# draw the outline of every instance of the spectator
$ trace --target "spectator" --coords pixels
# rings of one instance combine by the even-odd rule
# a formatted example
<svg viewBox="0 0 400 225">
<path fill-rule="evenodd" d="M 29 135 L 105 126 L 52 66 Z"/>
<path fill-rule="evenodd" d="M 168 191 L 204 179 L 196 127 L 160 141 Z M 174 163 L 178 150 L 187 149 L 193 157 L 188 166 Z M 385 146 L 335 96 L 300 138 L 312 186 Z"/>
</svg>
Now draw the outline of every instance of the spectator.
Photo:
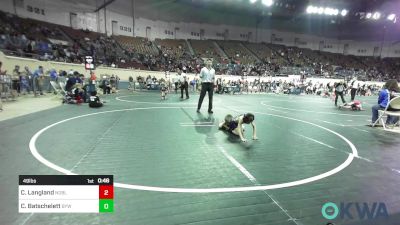
<svg viewBox="0 0 400 225">
<path fill-rule="evenodd" d="M 13 100 L 15 100 L 16 96 L 20 93 L 21 93 L 20 86 L 20 78 L 21 74 L 19 65 L 15 65 L 15 67 L 12 74 L 12 82 L 11 95 Z"/>
<path fill-rule="evenodd" d="M 103 78 L 102 84 L 103 94 L 110 94 L 111 90 L 110 78 L 105 78 L 104 80 Z"/>
<path fill-rule="evenodd" d="M 116 88 L 116 78 L 114 74 L 113 74 L 110 79 L 110 82 L 111 88 Z"/>
<path fill-rule="evenodd" d="M 180 81 L 181 97 L 182 100 L 183 98 L 183 94 L 185 90 L 186 99 L 189 99 L 188 88 L 189 85 L 187 80 L 188 78 L 185 73 L 182 73 Z"/>
<path fill-rule="evenodd" d="M 192 92 L 196 92 L 196 88 L 197 82 L 196 78 L 194 76 L 193 80 L 190 81 L 190 85 L 192 86 Z"/>
<path fill-rule="evenodd" d="M 390 80 L 385 83 L 385 84 L 381 90 L 380 89 L 378 100 L 378 104 L 372 106 L 372 118 L 371 125 L 375 123 L 377 121 L 378 117 L 378 112 L 379 110 L 383 110 L 387 107 L 390 100 L 390 96 L 391 92 L 398 91 L 399 91 L 399 89 L 398 84 L 396 80 Z M 386 124 L 390 125 L 394 124 L 398 121 L 398 117 L 391 116 L 389 115 L 386 120 Z"/>
<path fill-rule="evenodd" d="M 94 72 L 93 71 L 89 73 L 91 74 L 90 75 L 88 87 L 88 92 L 91 93 L 95 91 L 96 91 L 96 82 L 97 78 Z"/>
<path fill-rule="evenodd" d="M 5 69 L 3 72 L 2 67 L 2 63 L 0 60 L 0 76 L 5 75 L 6 75 L 7 71 Z M 0 94 L 0 112 L 4 111 L 3 110 L 3 108 L 1 96 Z M 6 90 L 2 90 L 3 86 L 0 87 L 1 88 L 0 93 Z"/>
<path fill-rule="evenodd" d="M 2 63 L 0 60 L 0 75 L 6 75 L 7 74 L 7 70 L 4 70 L 3 72 L 2 67 Z"/>
<path fill-rule="evenodd" d="M 54 69 L 51 69 L 49 73 L 50 77 L 50 82 L 49 81 L 47 89 L 47 90 L 49 94 L 52 90 L 52 86 L 51 83 L 49 83 L 52 81 L 56 83 L 58 80 L 58 75 L 57 71 L 53 68 Z M 55 91 L 54 93 L 56 93 Z"/>
<path fill-rule="evenodd" d="M 89 99 L 89 107 L 94 108 L 98 108 L 103 106 L 103 103 L 97 95 L 97 92 L 92 90 L 91 95 Z"/>
<path fill-rule="evenodd" d="M 131 89 L 135 90 L 135 84 L 134 80 L 132 76 L 129 76 L 129 83 L 128 90 L 133 90 Z"/>
<path fill-rule="evenodd" d="M 42 86 L 43 88 L 44 76 L 43 67 L 41 66 L 39 66 L 38 69 L 35 70 L 32 76 L 33 76 L 33 83 L 34 95 L 37 96 L 37 90 L 41 96 L 42 94 L 43 96 Z"/>
<path fill-rule="evenodd" d="M 67 92 L 72 92 L 72 90 L 75 84 L 78 83 L 79 83 L 77 79 L 77 78 L 79 75 L 79 73 L 75 71 L 73 74 L 74 75 L 69 75 L 66 85 L 65 89 L 66 89 Z"/>
</svg>

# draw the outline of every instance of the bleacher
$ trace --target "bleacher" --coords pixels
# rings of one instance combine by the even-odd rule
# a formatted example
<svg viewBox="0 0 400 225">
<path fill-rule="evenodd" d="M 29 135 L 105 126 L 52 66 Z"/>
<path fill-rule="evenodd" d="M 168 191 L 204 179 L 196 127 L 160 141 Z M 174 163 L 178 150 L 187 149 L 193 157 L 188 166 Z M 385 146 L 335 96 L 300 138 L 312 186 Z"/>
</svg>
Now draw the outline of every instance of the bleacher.
<svg viewBox="0 0 400 225">
<path fill-rule="evenodd" d="M 178 59 L 182 57 L 184 53 L 188 53 L 189 55 L 189 51 L 186 43 L 184 40 L 164 39 L 157 39 L 156 38 L 155 43 L 160 50 L 161 50 L 163 54 L 172 55 L 174 56 L 174 58 Z"/>
<path fill-rule="evenodd" d="M 257 60 L 247 49 L 242 46 L 241 47 L 241 42 L 227 41 L 218 41 L 218 44 L 227 55 L 228 57 L 236 62 L 240 62 L 242 64 L 253 64 L 258 61 Z"/>
<path fill-rule="evenodd" d="M 213 58 L 220 68 L 228 68 L 228 64 L 232 61 L 245 65 L 255 66 L 257 60 L 254 54 L 263 62 L 268 65 L 257 65 L 257 67 L 276 72 L 283 68 L 296 68 L 296 71 L 306 71 L 310 74 L 328 73 L 332 76 L 340 71 L 343 76 L 362 76 L 366 79 L 386 79 L 398 77 L 398 70 L 400 62 L 397 58 L 382 59 L 374 57 L 365 57 L 339 54 L 274 44 L 256 43 L 248 43 L 236 41 L 215 41 L 227 55 L 229 60 L 222 56 L 212 40 L 189 40 L 195 54 L 191 55 L 186 40 L 158 39 L 153 42 L 141 37 L 116 36 L 108 37 L 104 34 L 86 30 L 78 30 L 68 27 L 30 19 L 21 18 L 4 12 L 0 12 L 0 34 L 4 37 L 0 42 L 0 47 L 5 54 L 34 58 L 42 60 L 50 60 L 77 63 L 81 63 L 84 55 L 91 54 L 95 55 L 97 62 L 109 66 L 113 64 L 119 67 L 129 68 L 152 69 L 159 70 L 165 63 L 164 54 L 167 54 L 172 63 L 171 68 L 175 68 L 179 65 L 185 65 L 195 67 L 200 64 L 202 58 Z"/>
<path fill-rule="evenodd" d="M 103 34 L 95 32 L 87 30 L 82 30 L 74 29 L 70 27 L 64 26 L 59 26 L 61 30 L 71 38 L 71 39 L 76 40 L 95 40 L 99 38 Z"/>
<path fill-rule="evenodd" d="M 118 36 L 116 36 L 112 37 L 120 44 L 122 48 L 131 52 L 146 55 L 156 55 L 160 54 L 157 51 L 153 46 L 146 38 L 138 37 Z"/>
<path fill-rule="evenodd" d="M 279 56 L 273 52 L 273 50 L 266 45 L 262 43 L 245 43 L 245 46 L 249 49 L 261 59 L 262 61 L 277 64 L 283 64 L 283 62 L 285 62 L 281 56 Z"/>
<path fill-rule="evenodd" d="M 36 20 L 28 19 L 20 19 L 21 25 L 22 28 L 23 26 L 23 31 L 31 35 L 38 35 L 36 36 L 43 40 L 47 40 L 52 39 L 62 41 L 67 43 L 70 44 L 70 39 L 61 31 L 59 26 L 58 25 L 45 22 Z"/>
<path fill-rule="evenodd" d="M 221 57 L 217 52 L 216 48 L 212 42 L 211 40 L 190 40 L 190 43 L 197 57 L 204 58 L 212 58 L 217 61 L 219 62 L 221 61 Z"/>
</svg>

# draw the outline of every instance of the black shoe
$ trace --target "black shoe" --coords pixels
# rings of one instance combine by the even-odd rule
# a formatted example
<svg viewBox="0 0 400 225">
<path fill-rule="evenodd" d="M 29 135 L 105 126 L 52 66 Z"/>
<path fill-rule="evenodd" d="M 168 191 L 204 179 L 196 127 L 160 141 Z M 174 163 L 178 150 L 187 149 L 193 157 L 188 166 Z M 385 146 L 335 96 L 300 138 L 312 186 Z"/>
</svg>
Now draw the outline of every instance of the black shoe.
<svg viewBox="0 0 400 225">
<path fill-rule="evenodd" d="M 367 124 L 366 126 L 373 127 L 382 127 L 384 126 L 378 123 L 373 126 L 373 123 L 369 123 L 371 124 Z"/>
<path fill-rule="evenodd" d="M 200 109 L 196 109 L 198 110 L 195 112 L 200 113 Z"/>
<path fill-rule="evenodd" d="M 211 110 L 208 111 L 209 114 L 213 114 L 213 111 Z"/>
</svg>

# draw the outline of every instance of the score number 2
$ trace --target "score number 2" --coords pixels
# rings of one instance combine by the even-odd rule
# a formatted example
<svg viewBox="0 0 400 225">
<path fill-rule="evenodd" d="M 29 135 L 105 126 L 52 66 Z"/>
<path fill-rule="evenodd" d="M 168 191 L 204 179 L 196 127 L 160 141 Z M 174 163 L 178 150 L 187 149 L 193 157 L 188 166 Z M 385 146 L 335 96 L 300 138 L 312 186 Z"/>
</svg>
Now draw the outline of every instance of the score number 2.
<svg viewBox="0 0 400 225">
<path fill-rule="evenodd" d="M 113 199 L 114 196 L 113 187 L 112 185 L 100 185 L 99 188 L 99 198 L 102 199 Z"/>
</svg>

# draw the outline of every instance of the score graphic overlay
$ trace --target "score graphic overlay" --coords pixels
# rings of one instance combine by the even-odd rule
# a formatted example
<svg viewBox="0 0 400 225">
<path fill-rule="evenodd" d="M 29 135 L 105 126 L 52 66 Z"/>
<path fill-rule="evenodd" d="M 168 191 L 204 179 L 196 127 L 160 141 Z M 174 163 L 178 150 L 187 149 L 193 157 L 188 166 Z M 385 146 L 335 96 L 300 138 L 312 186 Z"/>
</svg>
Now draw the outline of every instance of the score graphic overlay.
<svg viewBox="0 0 400 225">
<path fill-rule="evenodd" d="M 95 69 L 94 64 L 94 62 L 93 64 L 94 60 L 92 56 L 85 56 L 85 69 L 88 70 L 93 70 Z"/>
<path fill-rule="evenodd" d="M 19 213 L 100 213 L 113 212 L 114 206 L 114 196 L 113 175 L 19 175 L 19 188 L 18 192 L 19 198 Z"/>
</svg>

